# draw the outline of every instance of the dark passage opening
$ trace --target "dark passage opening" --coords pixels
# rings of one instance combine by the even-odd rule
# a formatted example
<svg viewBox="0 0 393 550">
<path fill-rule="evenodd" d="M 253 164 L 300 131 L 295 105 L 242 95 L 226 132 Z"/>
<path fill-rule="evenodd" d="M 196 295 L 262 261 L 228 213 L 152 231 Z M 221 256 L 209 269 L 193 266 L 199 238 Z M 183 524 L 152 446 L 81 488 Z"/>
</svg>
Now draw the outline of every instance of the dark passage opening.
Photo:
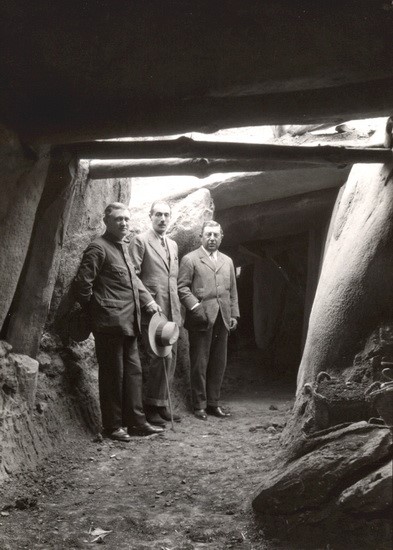
<svg viewBox="0 0 393 550">
<path fill-rule="evenodd" d="M 234 375 L 234 370 L 238 371 L 238 376 L 248 377 L 247 373 L 254 372 L 252 377 L 268 381 L 280 380 L 294 383 L 301 358 L 307 277 L 308 253 L 309 238 L 307 233 L 302 234 L 273 240 L 262 240 L 245 243 L 235 251 L 229 248 L 225 250 L 234 260 L 235 266 L 239 268 L 237 282 L 241 317 L 237 331 L 230 335 L 228 354 L 228 376 Z"/>
</svg>

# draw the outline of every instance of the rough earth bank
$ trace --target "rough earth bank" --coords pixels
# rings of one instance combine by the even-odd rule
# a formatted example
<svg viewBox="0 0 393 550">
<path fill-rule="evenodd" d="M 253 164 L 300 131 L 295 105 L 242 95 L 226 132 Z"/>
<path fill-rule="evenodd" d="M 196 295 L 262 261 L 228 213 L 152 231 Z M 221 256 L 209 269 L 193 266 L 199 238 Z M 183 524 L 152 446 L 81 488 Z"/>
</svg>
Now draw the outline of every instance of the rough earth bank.
<svg viewBox="0 0 393 550">
<path fill-rule="evenodd" d="M 0 547 L 5 550 L 28 549 L 70 549 L 95 547 L 90 531 L 98 528 L 112 532 L 103 539 L 108 548 L 141 550 L 154 549 L 189 550 L 203 548 L 214 550 L 231 548 L 262 550 L 296 547 L 271 540 L 267 542 L 251 511 L 250 498 L 262 473 L 267 473 L 273 466 L 279 446 L 278 440 L 293 393 L 293 388 L 265 382 L 248 359 L 237 355 L 229 370 L 224 389 L 224 402 L 234 415 L 226 421 L 209 417 L 207 422 L 198 421 L 187 411 L 181 408 L 182 422 L 175 425 L 175 431 L 167 429 L 165 435 L 134 439 L 128 444 L 109 441 L 93 441 L 93 435 L 64 434 L 65 442 L 29 475 L 11 476 L 3 486 L 0 522 Z"/>
</svg>

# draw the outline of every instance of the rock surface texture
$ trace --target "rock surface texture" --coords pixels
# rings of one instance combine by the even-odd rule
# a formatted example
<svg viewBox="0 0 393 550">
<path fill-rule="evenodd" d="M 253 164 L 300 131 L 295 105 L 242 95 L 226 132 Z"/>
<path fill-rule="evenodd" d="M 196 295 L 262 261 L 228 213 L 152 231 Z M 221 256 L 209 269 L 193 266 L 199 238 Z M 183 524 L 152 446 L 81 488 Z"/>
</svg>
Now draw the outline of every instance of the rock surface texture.
<svg viewBox="0 0 393 550">
<path fill-rule="evenodd" d="M 6 335 L 7 339 L 16 351 L 35 357 L 37 354 L 47 317 L 59 266 L 61 252 L 75 193 L 81 174 L 77 173 L 73 178 L 70 173 L 68 160 L 60 157 L 51 160 L 43 192 L 38 206 L 28 253 L 11 308 L 10 320 Z"/>
<path fill-rule="evenodd" d="M 22 470 L 26 471 L 32 468 L 61 442 L 65 442 L 65 434 L 80 430 L 85 431 L 94 427 L 95 419 L 93 408 L 90 408 L 90 416 L 85 412 L 89 402 L 76 399 L 75 379 L 60 358 L 62 346 L 55 338 L 44 337 L 45 357 L 43 364 L 23 354 L 14 354 L 10 345 L 6 342 L 0 340 L 0 483 L 10 475 Z"/>
<path fill-rule="evenodd" d="M 286 444 L 297 446 L 300 432 L 310 420 L 308 402 L 303 391 L 304 384 L 314 382 L 319 372 L 324 371 L 344 382 L 351 379 L 370 383 L 380 376 L 380 364 L 382 356 L 392 353 L 391 322 L 393 315 L 393 230 L 393 192 L 392 165 L 357 165 L 352 170 L 348 181 L 339 194 L 333 213 L 326 243 L 322 268 L 309 321 L 308 333 L 298 375 L 297 398 L 294 409 L 283 438 Z"/>
<path fill-rule="evenodd" d="M 393 287 L 391 283 L 393 276 L 393 190 L 392 165 L 358 165 L 353 167 L 349 178 L 338 200 L 330 228 L 322 270 L 310 317 L 308 335 L 298 377 L 299 389 L 306 381 L 312 381 L 319 371 L 340 372 L 351 364 L 355 354 L 378 324 L 392 317 L 393 313 Z"/>
<path fill-rule="evenodd" d="M 254 502 L 254 507 L 267 521 L 307 538 L 307 532 L 323 521 L 328 534 L 329 526 L 343 537 L 328 540 L 336 548 L 346 548 L 345 532 L 357 533 L 359 545 L 368 544 L 371 549 L 376 531 L 380 535 L 380 548 L 388 548 L 392 536 L 389 512 L 391 506 L 390 465 L 393 453 L 392 432 L 381 419 L 368 425 L 367 420 L 379 415 L 365 399 L 365 391 L 372 382 L 380 380 L 384 361 L 393 360 L 393 192 L 392 165 L 358 165 L 353 168 L 348 181 L 338 196 L 327 237 L 322 268 L 310 317 L 307 338 L 298 376 L 296 401 L 282 436 L 283 452 L 275 470 L 263 482 Z"/>
<path fill-rule="evenodd" d="M 9 134 L 6 145 L 2 145 L 0 153 L 0 160 L 2 167 L 0 178 L 0 185 L 2 190 L 0 212 L 0 231 L 1 235 L 0 248 L 0 328 L 2 327 L 9 311 L 23 266 L 26 258 L 37 209 L 44 188 L 49 162 L 49 146 L 40 146 L 36 153 L 32 151 L 27 151 Z"/>
<path fill-rule="evenodd" d="M 100 431 L 100 416 L 98 402 L 97 370 L 93 340 L 89 339 L 80 344 L 69 341 L 67 330 L 68 315 L 74 301 L 70 292 L 71 283 L 76 273 L 84 249 L 93 238 L 104 231 L 102 219 L 105 206 L 111 202 L 119 201 L 128 204 L 130 196 L 130 180 L 102 180 L 89 182 L 87 178 L 88 164 L 81 162 L 73 180 L 67 170 L 52 170 L 50 184 L 42 194 L 49 156 L 26 168 L 18 180 L 21 189 L 3 213 L 2 223 L 5 231 L 5 239 L 0 246 L 6 245 L 10 252 L 0 253 L 0 260 L 9 262 L 4 267 L 1 289 L 7 291 L 7 295 L 2 297 L 2 306 L 6 315 L 29 247 L 28 260 L 23 271 L 23 283 L 16 295 L 20 300 L 14 304 L 14 317 L 8 327 L 17 345 L 14 354 L 10 344 L 3 341 L 0 351 L 0 481 L 12 472 L 31 468 L 64 438 L 64 434 L 77 430 Z M 41 338 L 50 302 L 51 306 L 47 323 L 48 330 Z M 33 351 L 37 361 L 23 352 L 25 348 Z M 33 230 L 39 200 L 39 217 Z M 24 223 L 15 224 L 16 218 Z"/>
</svg>

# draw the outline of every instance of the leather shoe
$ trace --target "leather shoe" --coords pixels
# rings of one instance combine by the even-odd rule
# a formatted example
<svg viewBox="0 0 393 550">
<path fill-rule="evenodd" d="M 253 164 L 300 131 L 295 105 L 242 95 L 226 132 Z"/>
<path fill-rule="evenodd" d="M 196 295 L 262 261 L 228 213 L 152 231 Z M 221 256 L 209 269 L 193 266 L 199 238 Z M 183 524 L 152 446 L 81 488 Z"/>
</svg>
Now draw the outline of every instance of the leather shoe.
<svg viewBox="0 0 393 550">
<path fill-rule="evenodd" d="M 163 428 L 159 426 L 153 426 L 147 422 L 145 423 L 140 425 L 128 427 L 128 433 L 131 435 L 137 435 L 144 436 L 162 433 L 165 432 Z"/>
<path fill-rule="evenodd" d="M 207 415 L 204 409 L 195 409 L 194 412 L 194 416 L 199 419 L 202 420 L 207 420 Z"/>
<path fill-rule="evenodd" d="M 121 427 L 117 429 L 112 431 L 109 435 L 110 438 L 117 441 L 127 442 L 131 441 L 130 435 Z"/>
<path fill-rule="evenodd" d="M 206 409 L 207 414 L 212 415 L 217 417 L 222 418 L 230 417 L 232 415 L 228 412 L 224 412 L 219 406 L 208 406 Z"/>
<path fill-rule="evenodd" d="M 171 421 L 171 417 L 170 412 L 166 407 L 159 407 L 158 409 L 158 413 L 162 420 L 163 419 L 165 421 Z M 175 422 L 179 422 L 181 421 L 181 417 L 179 415 L 175 414 L 173 414 L 173 421 Z"/>
<path fill-rule="evenodd" d="M 146 407 L 145 412 L 146 418 L 148 422 L 148 423 L 153 424 L 159 426 L 165 426 L 165 421 L 162 416 L 159 412 L 159 408 L 157 407 Z"/>
</svg>

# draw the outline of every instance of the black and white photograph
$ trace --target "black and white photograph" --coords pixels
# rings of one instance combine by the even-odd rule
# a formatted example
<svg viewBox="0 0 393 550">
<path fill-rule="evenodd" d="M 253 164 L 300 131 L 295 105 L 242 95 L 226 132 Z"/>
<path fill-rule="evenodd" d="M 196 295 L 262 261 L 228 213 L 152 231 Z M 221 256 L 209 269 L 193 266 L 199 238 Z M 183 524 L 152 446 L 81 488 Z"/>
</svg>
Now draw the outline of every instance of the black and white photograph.
<svg viewBox="0 0 393 550">
<path fill-rule="evenodd" d="M 0 550 L 8 550 L 152 550 L 391 550 L 393 541 L 393 0 L 0 0 Z"/>
</svg>

